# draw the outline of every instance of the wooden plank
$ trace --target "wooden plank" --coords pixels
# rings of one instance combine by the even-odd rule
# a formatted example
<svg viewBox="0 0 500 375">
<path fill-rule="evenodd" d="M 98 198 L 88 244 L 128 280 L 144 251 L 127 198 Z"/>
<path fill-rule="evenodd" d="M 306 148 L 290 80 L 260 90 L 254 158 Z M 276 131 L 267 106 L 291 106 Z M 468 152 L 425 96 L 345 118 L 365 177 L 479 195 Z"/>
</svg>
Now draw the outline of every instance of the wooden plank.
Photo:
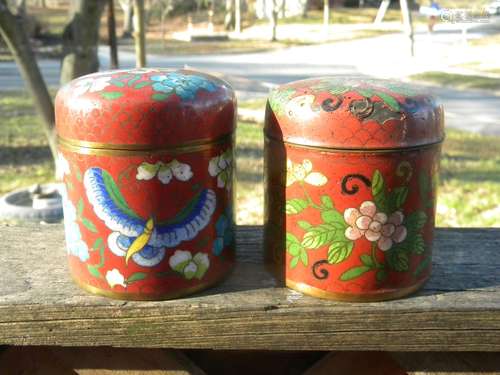
<svg viewBox="0 0 500 375">
<path fill-rule="evenodd" d="M 262 264 L 261 227 L 239 227 L 238 232 L 238 265 L 230 278 L 219 286 L 193 297 L 165 302 L 123 302 L 88 295 L 73 285 L 67 274 L 62 226 L 24 227 L 0 226 L 0 240 L 4 244 L 0 257 L 0 344 L 31 345 L 150 347 L 234 349 L 313 350 L 456 351 L 500 351 L 500 229 L 437 229 L 433 277 L 421 292 L 411 298 L 381 303 L 341 303 L 311 298 L 279 286 L 275 279 Z"/>
</svg>

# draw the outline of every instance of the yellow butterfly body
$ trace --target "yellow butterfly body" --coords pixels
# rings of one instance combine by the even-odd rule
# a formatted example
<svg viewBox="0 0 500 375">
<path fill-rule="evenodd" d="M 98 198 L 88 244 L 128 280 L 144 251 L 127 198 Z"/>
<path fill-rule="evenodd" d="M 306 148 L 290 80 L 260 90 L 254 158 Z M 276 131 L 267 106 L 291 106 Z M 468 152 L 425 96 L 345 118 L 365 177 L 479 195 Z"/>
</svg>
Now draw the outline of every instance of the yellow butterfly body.
<svg viewBox="0 0 500 375">
<path fill-rule="evenodd" d="M 140 234 L 132 243 L 128 249 L 126 254 L 125 261 L 127 265 L 129 260 L 135 253 L 139 252 L 146 246 L 150 239 L 154 229 L 154 222 L 152 217 L 146 222 L 143 233 Z"/>
</svg>

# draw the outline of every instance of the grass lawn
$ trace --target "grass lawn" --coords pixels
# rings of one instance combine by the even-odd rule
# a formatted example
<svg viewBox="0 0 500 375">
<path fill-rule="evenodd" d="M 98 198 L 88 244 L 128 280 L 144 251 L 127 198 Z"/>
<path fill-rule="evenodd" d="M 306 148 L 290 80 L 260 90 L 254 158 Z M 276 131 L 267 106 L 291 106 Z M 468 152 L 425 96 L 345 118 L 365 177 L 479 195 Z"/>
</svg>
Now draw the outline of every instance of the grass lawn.
<svg viewBox="0 0 500 375">
<path fill-rule="evenodd" d="M 500 139 L 451 130 L 447 131 L 447 139 L 443 148 L 437 222 L 438 226 L 500 226 Z M 41 128 L 33 111 L 30 98 L 25 93 L 0 92 L 0 195 L 13 189 L 36 183 L 52 181 L 53 177 L 51 157 Z M 236 190 L 238 208 L 237 219 L 240 224 L 262 224 L 263 190 L 262 174 L 263 170 L 263 138 L 261 125 L 248 123 L 239 123 L 237 134 L 237 176 L 238 182 Z M 241 103 L 240 106 L 258 108 L 263 101 L 255 101 L 248 103 Z"/>
<path fill-rule="evenodd" d="M 499 91 L 500 89 L 500 78 L 493 78 L 476 75 L 470 75 L 454 74 L 435 71 L 437 72 L 426 72 L 410 76 L 409 78 L 415 81 L 427 82 L 441 86 L 450 86 L 461 89 L 483 89 Z"/>
</svg>

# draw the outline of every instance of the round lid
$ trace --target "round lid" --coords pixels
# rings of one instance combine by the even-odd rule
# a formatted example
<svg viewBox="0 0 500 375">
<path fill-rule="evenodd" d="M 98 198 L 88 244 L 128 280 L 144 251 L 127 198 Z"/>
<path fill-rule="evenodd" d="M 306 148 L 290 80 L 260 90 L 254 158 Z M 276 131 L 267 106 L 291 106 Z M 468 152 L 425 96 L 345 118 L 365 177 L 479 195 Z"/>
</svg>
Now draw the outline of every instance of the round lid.
<svg viewBox="0 0 500 375">
<path fill-rule="evenodd" d="M 412 86 L 393 81 L 383 80 L 364 80 L 353 78 L 343 78 L 325 77 L 325 78 L 302 80 L 280 86 L 271 93 L 266 110 L 266 118 L 265 133 L 272 138 L 302 145 L 344 149 L 384 149 L 403 148 L 435 143 L 444 140 L 444 131 L 443 110 L 433 97 Z"/>
<path fill-rule="evenodd" d="M 69 140 L 89 142 L 91 148 L 93 143 L 126 148 L 129 145 L 149 147 L 166 147 L 213 140 L 233 132 L 236 120 L 236 101 L 233 91 L 227 83 L 217 78 L 197 71 L 162 69 L 132 69 L 90 74 L 71 81 L 60 89 L 55 101 L 56 126 L 59 137 Z"/>
</svg>

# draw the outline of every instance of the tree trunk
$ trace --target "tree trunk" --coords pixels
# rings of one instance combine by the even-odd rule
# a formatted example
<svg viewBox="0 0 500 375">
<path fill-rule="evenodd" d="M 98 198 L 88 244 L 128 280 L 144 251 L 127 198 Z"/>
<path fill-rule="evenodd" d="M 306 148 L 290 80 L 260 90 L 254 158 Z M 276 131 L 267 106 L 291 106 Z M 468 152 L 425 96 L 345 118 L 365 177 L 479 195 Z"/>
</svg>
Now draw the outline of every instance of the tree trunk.
<svg viewBox="0 0 500 375">
<path fill-rule="evenodd" d="M 402 15 L 405 32 L 408 38 L 409 38 L 410 47 L 410 51 L 412 58 L 414 55 L 414 36 L 412 20 L 411 13 L 409 9 L 407 0 L 400 0 L 400 4 Z"/>
<path fill-rule="evenodd" d="M 302 6 L 303 4 L 302 13 L 302 18 L 307 18 L 308 16 L 308 2 L 309 4 L 308 0 L 302 0 Z"/>
<path fill-rule="evenodd" d="M 63 32 L 63 57 L 60 80 L 62 84 L 80 76 L 98 71 L 99 64 L 97 51 L 98 47 L 100 18 L 106 2 L 105 1 L 83 0 L 74 0 L 70 9 L 70 14 L 71 20 L 66 26 Z"/>
<path fill-rule="evenodd" d="M 134 37 L 135 41 L 136 63 L 136 67 L 140 68 L 146 66 L 146 57 L 145 34 L 144 6 L 144 0 L 134 0 Z"/>
<path fill-rule="evenodd" d="M 27 36 L 22 25 L 21 18 L 11 13 L 7 6 L 6 0 L 0 0 L 0 34 L 5 41 L 14 58 L 26 85 L 32 97 L 37 112 L 41 118 L 44 131 L 47 137 L 52 155 L 55 161 L 57 155 L 54 128 L 54 107 L 46 85 L 39 68 L 32 50 Z"/>
<path fill-rule="evenodd" d="M 390 4 L 390 0 L 383 0 L 378 10 L 374 23 L 377 24 L 381 23 L 383 19 Z"/>
<path fill-rule="evenodd" d="M 128 38 L 132 37 L 133 29 L 133 10 L 132 1 L 134 0 L 120 0 L 119 3 L 124 13 L 123 24 L 122 38 Z"/>
<path fill-rule="evenodd" d="M 328 36 L 329 21 L 330 15 L 329 0 L 324 0 L 323 13 L 323 31 L 325 38 Z"/>
<path fill-rule="evenodd" d="M 235 0 L 235 32 L 239 34 L 240 32 L 241 34 L 241 5 L 240 1 L 242 0 Z"/>
<path fill-rule="evenodd" d="M 277 34 L 278 14 L 278 7 L 277 0 L 272 0 L 272 6 L 271 17 L 270 17 L 272 33 L 271 37 L 271 41 L 277 41 Z"/>
<path fill-rule="evenodd" d="M 108 0 L 108 12 L 107 16 L 108 30 L 108 40 L 110 51 L 110 69 L 117 69 L 119 65 L 118 60 L 118 56 L 116 36 L 116 27 L 114 7 L 114 0 Z"/>
</svg>

